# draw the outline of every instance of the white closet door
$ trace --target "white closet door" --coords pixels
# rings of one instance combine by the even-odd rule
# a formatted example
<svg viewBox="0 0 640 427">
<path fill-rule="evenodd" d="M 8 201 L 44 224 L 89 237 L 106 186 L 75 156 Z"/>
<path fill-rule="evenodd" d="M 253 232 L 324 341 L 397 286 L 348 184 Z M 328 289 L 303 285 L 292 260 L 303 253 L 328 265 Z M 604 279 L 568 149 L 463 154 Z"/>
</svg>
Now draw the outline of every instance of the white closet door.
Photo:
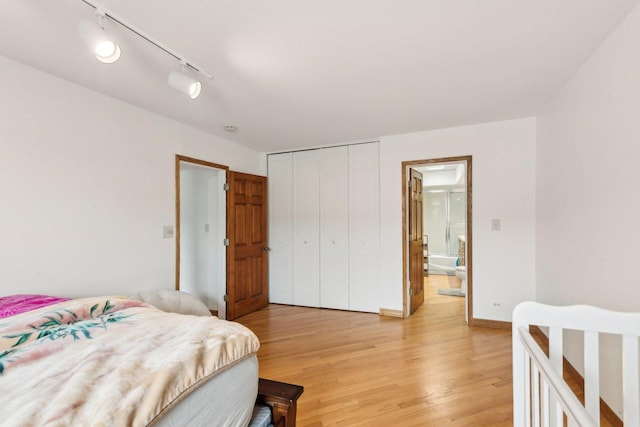
<svg viewBox="0 0 640 427">
<path fill-rule="evenodd" d="M 348 235 L 349 231 L 348 216 L 349 211 L 348 162 L 348 151 L 347 146 L 327 149 L 318 150 L 319 157 L 320 185 L 319 203 L 320 213 L 320 307 L 326 308 L 349 309 L 349 254 Z"/>
<path fill-rule="evenodd" d="M 378 312 L 380 307 L 377 290 L 379 283 L 379 154 L 379 148 L 377 143 L 349 146 L 349 292 L 349 309 L 357 311 Z"/>
<path fill-rule="evenodd" d="M 272 303 L 293 304 L 292 260 L 293 252 L 293 230 L 292 223 L 293 219 L 292 210 L 293 172 L 292 153 L 268 155 L 268 200 L 269 226 L 268 230 L 270 251 L 269 256 L 269 301 Z"/>
<path fill-rule="evenodd" d="M 314 307 L 319 307 L 319 177 L 318 154 L 317 150 L 293 153 L 293 290 L 293 304 Z"/>
</svg>

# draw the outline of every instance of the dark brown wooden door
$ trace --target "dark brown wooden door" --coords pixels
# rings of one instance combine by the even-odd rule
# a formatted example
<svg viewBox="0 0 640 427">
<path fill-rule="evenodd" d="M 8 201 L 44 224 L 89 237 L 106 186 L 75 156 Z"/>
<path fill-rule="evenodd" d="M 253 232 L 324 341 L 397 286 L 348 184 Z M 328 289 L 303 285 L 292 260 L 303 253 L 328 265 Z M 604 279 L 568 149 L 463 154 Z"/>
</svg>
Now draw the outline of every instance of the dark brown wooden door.
<svg viewBox="0 0 640 427">
<path fill-rule="evenodd" d="M 228 176 L 229 190 L 227 194 L 227 233 L 229 240 L 227 251 L 227 319 L 231 320 L 265 307 L 268 303 L 268 259 L 267 236 L 267 179 L 264 177 L 229 171 Z"/>
<path fill-rule="evenodd" d="M 409 206 L 409 263 L 410 271 L 409 275 L 410 281 L 410 314 L 414 313 L 424 302 L 424 258 L 423 235 L 423 195 L 422 174 L 414 169 L 410 169 L 410 194 L 411 194 Z"/>
</svg>

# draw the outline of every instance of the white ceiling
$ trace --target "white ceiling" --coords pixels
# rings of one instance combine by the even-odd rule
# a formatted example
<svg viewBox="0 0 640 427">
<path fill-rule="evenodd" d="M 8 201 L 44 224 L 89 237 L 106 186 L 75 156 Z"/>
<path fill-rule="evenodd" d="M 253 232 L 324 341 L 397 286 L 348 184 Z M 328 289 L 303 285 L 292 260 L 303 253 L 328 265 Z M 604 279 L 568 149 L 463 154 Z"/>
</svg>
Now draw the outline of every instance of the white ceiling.
<svg viewBox="0 0 640 427">
<path fill-rule="evenodd" d="M 93 19 L 93 9 L 80 0 L 0 0 L 0 54 L 86 87 L 256 149 L 272 151 L 371 139 L 379 136 L 535 115 L 626 15 L 639 0 L 171 0 L 97 0 L 100 4 L 213 74 L 214 79 L 203 81 L 203 94 L 195 102 L 168 87 L 167 77 L 178 61 L 111 22 L 105 26 L 118 37 L 123 53 L 119 62 L 107 65 L 97 62 L 78 35 L 77 26 L 82 19 Z M 223 131 L 229 123 L 238 127 L 234 134 Z"/>
</svg>

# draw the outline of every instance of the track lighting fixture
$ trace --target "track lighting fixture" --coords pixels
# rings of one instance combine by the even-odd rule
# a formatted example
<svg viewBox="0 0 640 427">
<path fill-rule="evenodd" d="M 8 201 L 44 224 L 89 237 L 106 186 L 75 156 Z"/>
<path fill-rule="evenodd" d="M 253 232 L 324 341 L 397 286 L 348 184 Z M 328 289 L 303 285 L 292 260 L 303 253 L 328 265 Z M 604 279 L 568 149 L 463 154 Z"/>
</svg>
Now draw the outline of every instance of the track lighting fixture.
<svg viewBox="0 0 640 427">
<path fill-rule="evenodd" d="M 121 49 L 114 41 L 107 37 L 107 35 L 104 29 L 104 13 L 101 13 L 98 9 L 97 19 L 103 35 L 94 48 L 95 55 L 98 61 L 105 63 L 114 63 L 121 57 Z"/>
<path fill-rule="evenodd" d="M 121 49 L 117 44 L 108 38 L 103 25 L 106 18 L 115 23 L 121 26 L 150 43 L 152 45 L 162 50 L 180 61 L 180 68 L 169 75 L 168 83 L 172 87 L 195 99 L 200 95 L 202 87 L 201 82 L 187 75 L 187 68 L 198 72 L 211 79 L 212 75 L 202 68 L 187 59 L 121 18 L 96 3 L 95 0 L 81 0 L 86 4 L 92 7 L 96 10 L 96 14 L 98 21 L 98 25 L 87 22 L 81 23 L 81 30 L 84 39 L 91 43 L 91 47 L 94 51 L 97 59 L 104 63 L 112 63 L 118 60 L 121 55 Z"/>
<path fill-rule="evenodd" d="M 179 71 L 178 69 L 170 73 L 168 80 L 169 85 L 174 88 L 186 95 L 187 95 L 192 99 L 196 99 L 200 95 L 201 89 L 201 82 L 194 79 L 185 74 L 186 64 L 185 62 L 181 62 Z"/>
<path fill-rule="evenodd" d="M 105 14 L 103 10 L 96 8 L 96 15 L 97 23 L 87 21 L 83 21 L 80 25 L 80 30 L 83 38 L 93 51 L 97 60 L 108 64 L 116 62 L 121 57 L 121 48 L 108 35 L 104 29 L 104 24 Z"/>
</svg>

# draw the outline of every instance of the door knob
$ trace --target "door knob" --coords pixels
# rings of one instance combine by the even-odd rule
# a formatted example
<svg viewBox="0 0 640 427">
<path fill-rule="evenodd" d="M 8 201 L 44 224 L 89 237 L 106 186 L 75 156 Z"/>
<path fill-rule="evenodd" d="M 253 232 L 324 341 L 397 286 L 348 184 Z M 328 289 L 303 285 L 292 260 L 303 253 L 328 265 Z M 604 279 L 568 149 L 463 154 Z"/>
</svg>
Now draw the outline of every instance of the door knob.
<svg viewBox="0 0 640 427">
<path fill-rule="evenodd" d="M 266 246 L 261 249 L 266 252 L 271 251 L 271 248 Z"/>
</svg>

